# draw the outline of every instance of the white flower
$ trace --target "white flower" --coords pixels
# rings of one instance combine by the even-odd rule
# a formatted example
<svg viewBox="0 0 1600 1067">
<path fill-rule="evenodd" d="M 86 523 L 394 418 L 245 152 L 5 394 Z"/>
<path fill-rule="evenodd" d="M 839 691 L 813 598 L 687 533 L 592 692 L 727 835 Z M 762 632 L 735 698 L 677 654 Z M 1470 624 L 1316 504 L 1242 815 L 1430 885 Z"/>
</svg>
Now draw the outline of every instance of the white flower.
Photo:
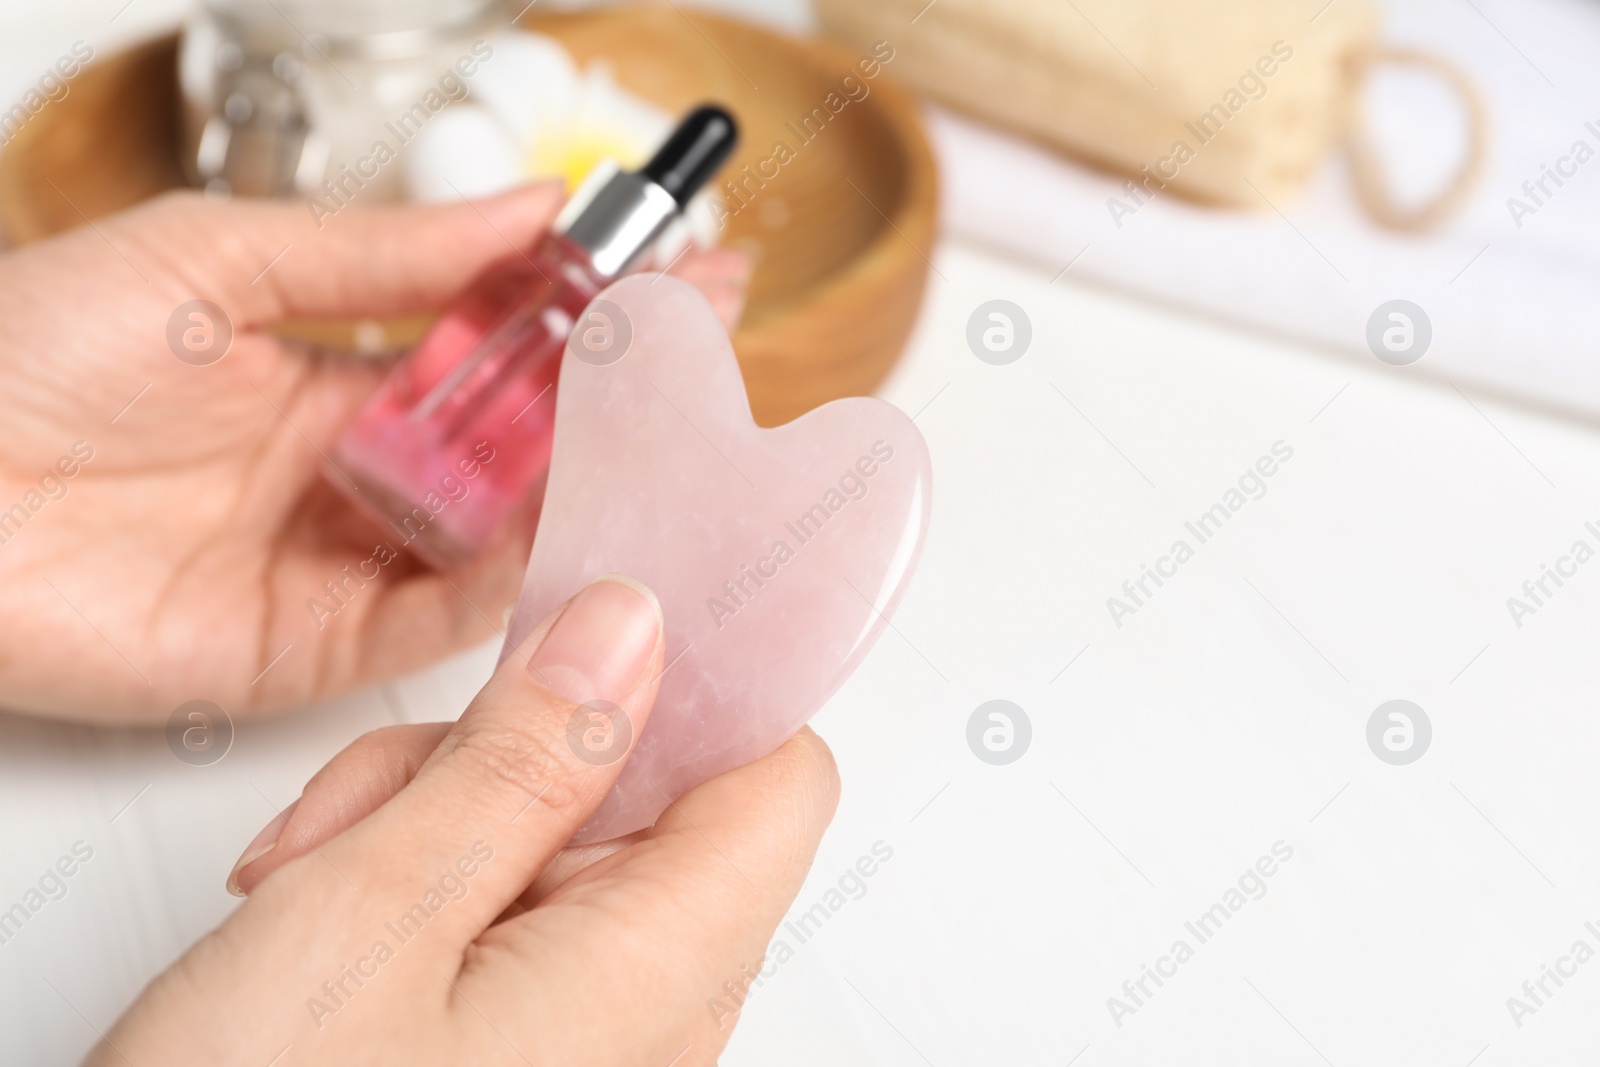
<svg viewBox="0 0 1600 1067">
<path fill-rule="evenodd" d="M 675 118 L 617 85 L 607 64 L 596 61 L 581 71 L 562 45 L 550 37 L 512 29 L 489 39 L 494 52 L 470 81 L 469 100 L 445 109 L 421 130 L 405 151 L 405 188 L 411 200 L 436 201 L 491 195 L 530 180 L 560 178 L 572 193 L 589 173 L 608 159 L 628 170 L 642 165 L 671 132 Z M 717 226 L 705 191 L 691 205 L 685 220 L 657 244 L 657 256 L 677 250 L 687 238 L 705 246 L 714 243 Z"/>
</svg>

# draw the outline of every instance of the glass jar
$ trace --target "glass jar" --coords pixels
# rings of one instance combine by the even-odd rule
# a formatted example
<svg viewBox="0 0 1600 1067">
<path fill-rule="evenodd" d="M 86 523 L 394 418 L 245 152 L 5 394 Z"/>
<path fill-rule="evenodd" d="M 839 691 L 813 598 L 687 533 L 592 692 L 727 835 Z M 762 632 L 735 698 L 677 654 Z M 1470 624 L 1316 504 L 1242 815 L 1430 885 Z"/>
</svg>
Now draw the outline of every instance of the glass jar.
<svg viewBox="0 0 1600 1067">
<path fill-rule="evenodd" d="M 205 0 L 185 30 L 179 61 L 185 136 L 185 162 L 191 181 L 213 193 L 283 198 L 334 193 L 336 204 L 352 198 L 375 202 L 400 198 L 403 180 L 392 159 L 404 145 L 405 133 L 466 93 L 466 78 L 493 52 L 484 39 L 510 24 L 515 13 L 501 0 Z"/>
</svg>

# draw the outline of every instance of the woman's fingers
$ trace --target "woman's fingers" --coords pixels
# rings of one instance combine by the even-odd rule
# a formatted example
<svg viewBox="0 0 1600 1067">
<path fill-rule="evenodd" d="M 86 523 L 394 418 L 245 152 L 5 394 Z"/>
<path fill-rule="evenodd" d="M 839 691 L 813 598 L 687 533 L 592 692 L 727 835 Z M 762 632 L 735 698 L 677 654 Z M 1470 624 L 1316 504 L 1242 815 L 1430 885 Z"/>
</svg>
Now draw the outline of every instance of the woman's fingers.
<svg viewBox="0 0 1600 1067">
<path fill-rule="evenodd" d="M 411 315 L 438 308 L 491 263 L 528 250 L 554 219 L 563 202 L 560 182 L 539 182 L 476 201 L 447 204 L 368 205 L 357 202 L 333 215 L 317 218 L 301 206 L 249 200 L 218 202 L 193 194 L 172 194 L 125 215 L 132 240 L 149 228 L 165 235 L 162 247 L 148 250 L 151 259 L 163 262 L 174 286 L 220 303 L 238 329 L 269 324 L 285 318 L 336 319 Z M 700 287 L 730 330 L 738 319 L 752 266 L 746 253 L 721 248 L 685 254 L 671 271 Z M 149 213 L 160 215 L 158 225 L 140 227 Z M 173 247 L 187 250 L 181 258 L 165 254 Z"/>
<path fill-rule="evenodd" d="M 695 251 L 685 255 L 671 268 L 671 273 L 697 286 L 707 298 L 727 331 L 732 333 L 739 321 L 744 308 L 748 284 L 754 265 L 746 252 L 731 248 L 718 248 L 704 251 Z"/>
<path fill-rule="evenodd" d="M 418 920 L 430 920 L 430 941 L 441 950 L 459 949 L 481 933 L 529 885 L 597 806 L 621 769 L 624 749 L 597 760 L 583 742 L 597 730 L 623 736 L 615 725 L 625 718 L 629 743 L 642 732 L 658 686 L 663 646 L 661 610 L 653 595 L 627 578 L 598 579 L 555 612 L 503 664 L 406 787 L 376 811 L 318 851 L 374 908 L 397 913 L 428 903 Z"/>
<path fill-rule="evenodd" d="M 808 726 L 770 755 L 709 780 L 671 804 L 653 827 L 635 836 L 654 843 L 650 848 L 621 852 L 594 862 L 551 890 L 541 902 L 552 907 L 579 900 L 592 901 L 590 886 L 604 882 L 604 893 L 636 894 L 646 883 L 674 884 L 699 894 L 716 893 L 700 911 L 705 918 L 725 917 L 741 927 L 766 910 L 775 925 L 802 882 L 823 834 L 832 819 L 839 796 L 839 777 L 830 749 Z"/>
<path fill-rule="evenodd" d="M 674 803 L 638 843 L 591 864 L 554 889 L 537 907 L 488 930 L 478 942 L 486 951 L 471 958 L 460 980 L 460 993 L 491 1018 L 517 1018 L 519 1005 L 546 996 L 566 1005 L 574 1047 L 551 1048 L 558 1035 L 538 1035 L 550 1062 L 585 1063 L 592 1059 L 589 1034 L 614 1030 L 617 1005 L 643 1005 L 630 1032 L 638 1044 L 617 1061 L 710 1064 L 726 1041 L 739 1006 L 775 930 L 804 881 L 839 798 L 839 775 L 827 746 L 807 728 L 771 755 L 704 783 Z M 562 976 L 580 972 L 606 995 L 601 998 L 573 998 L 562 987 Z M 602 936 L 613 948 L 609 953 L 592 953 L 593 941 Z"/>
<path fill-rule="evenodd" d="M 114 223 L 135 239 L 150 233 L 161 234 L 161 245 L 146 250 L 149 258 L 161 261 L 175 288 L 220 303 L 238 329 L 266 325 L 285 318 L 334 319 L 412 315 L 438 308 L 468 280 L 498 259 L 528 249 L 558 213 L 563 200 L 560 184 L 546 181 L 482 200 L 441 205 L 369 205 L 356 201 L 334 215 L 317 218 L 303 205 L 244 200 L 210 201 L 197 194 L 171 194 L 122 216 Z"/>
<path fill-rule="evenodd" d="M 388 727 L 365 734 L 345 748 L 309 780 L 300 798 L 282 811 L 245 849 L 228 878 L 227 888 L 237 896 L 246 896 L 266 876 L 294 858 L 314 850 L 366 817 L 408 784 L 453 725 L 443 722 Z"/>
<path fill-rule="evenodd" d="M 248 844 L 228 877 L 227 888 L 233 894 L 246 897 L 268 875 L 291 860 L 319 848 L 382 805 L 407 785 L 454 724 L 442 722 L 383 728 L 363 735 L 333 758 L 307 784 L 302 796 L 288 806 Z M 530 909 L 573 874 L 647 836 L 645 830 L 608 841 L 562 849 L 540 873 L 510 910 L 513 914 Z"/>
</svg>

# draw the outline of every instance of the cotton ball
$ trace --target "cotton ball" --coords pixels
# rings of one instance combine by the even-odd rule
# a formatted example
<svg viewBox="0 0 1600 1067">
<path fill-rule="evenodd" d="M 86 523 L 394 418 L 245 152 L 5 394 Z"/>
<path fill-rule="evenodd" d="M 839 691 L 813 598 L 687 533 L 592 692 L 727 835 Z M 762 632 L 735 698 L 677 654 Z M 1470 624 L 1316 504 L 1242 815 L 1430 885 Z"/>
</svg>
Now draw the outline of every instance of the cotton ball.
<svg viewBox="0 0 1600 1067">
<path fill-rule="evenodd" d="M 515 187 L 521 179 L 518 148 L 500 121 L 486 109 L 466 104 L 445 108 L 425 125 L 404 150 L 406 187 L 410 199 L 421 201 L 444 201 L 490 195 Z"/>
<path fill-rule="evenodd" d="M 528 145 L 539 129 L 552 123 L 569 109 L 579 89 L 579 75 L 573 59 L 559 43 L 545 36 L 519 31 L 509 31 L 491 38 L 492 56 L 484 61 L 470 83 L 470 93 L 475 100 L 495 113 L 513 134 L 519 144 Z"/>
</svg>

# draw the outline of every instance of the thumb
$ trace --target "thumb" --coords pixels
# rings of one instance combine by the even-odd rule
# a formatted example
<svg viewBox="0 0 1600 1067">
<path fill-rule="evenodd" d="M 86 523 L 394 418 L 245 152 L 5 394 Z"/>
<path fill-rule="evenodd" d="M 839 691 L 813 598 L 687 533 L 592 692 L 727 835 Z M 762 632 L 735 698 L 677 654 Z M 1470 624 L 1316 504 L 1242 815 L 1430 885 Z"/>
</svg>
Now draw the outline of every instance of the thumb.
<svg viewBox="0 0 1600 1067">
<path fill-rule="evenodd" d="M 240 330 L 292 318 L 319 319 L 397 316 L 435 310 L 469 280 L 495 261 L 527 254 L 562 205 L 559 183 L 538 183 L 482 200 L 439 205 L 351 206 L 330 217 L 313 215 L 306 205 L 246 200 L 218 201 L 192 193 L 169 194 L 125 215 L 124 222 L 133 234 L 152 235 L 168 248 L 158 250 L 175 294 L 210 299 L 224 308 Z"/>
<path fill-rule="evenodd" d="M 664 643 L 660 607 L 652 593 L 628 579 L 604 577 L 592 583 L 550 617 L 497 672 L 408 785 L 374 812 L 319 851 L 337 871 L 345 872 L 375 907 L 400 910 L 429 893 L 440 876 L 470 855 L 478 858 L 469 891 L 429 923 L 440 950 L 458 949 L 479 935 L 537 876 L 600 803 L 644 726 L 658 686 Z"/>
</svg>

